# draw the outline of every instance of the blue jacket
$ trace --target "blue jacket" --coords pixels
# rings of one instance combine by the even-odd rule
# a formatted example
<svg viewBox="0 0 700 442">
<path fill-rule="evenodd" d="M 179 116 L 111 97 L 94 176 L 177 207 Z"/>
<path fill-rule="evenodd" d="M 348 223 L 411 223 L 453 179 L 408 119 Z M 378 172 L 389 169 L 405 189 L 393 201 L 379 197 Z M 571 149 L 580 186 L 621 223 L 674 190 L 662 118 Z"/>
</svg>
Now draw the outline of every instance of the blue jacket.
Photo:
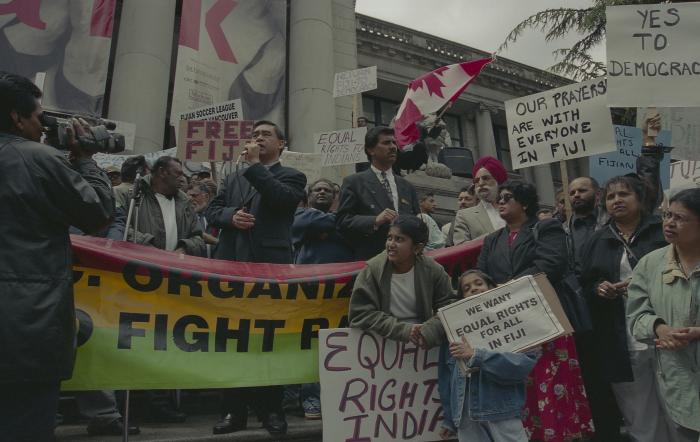
<svg viewBox="0 0 700 442">
<path fill-rule="evenodd" d="M 464 405 L 468 406 L 469 416 L 473 421 L 495 421 L 520 417 L 525 404 L 525 380 L 539 358 L 539 352 L 518 353 L 494 352 L 479 348 L 475 349 L 475 354 L 467 363 L 468 368 L 479 368 L 468 377 L 462 374 L 456 360 L 449 352 L 449 343 L 444 343 L 440 349 L 438 386 L 444 413 L 443 426 L 456 433 L 461 421 Z"/>
<path fill-rule="evenodd" d="M 297 208 L 291 231 L 291 238 L 295 253 L 294 264 L 320 264 L 325 263 L 348 262 L 354 260 L 354 253 L 344 239 L 336 230 L 336 214 L 329 212 L 328 213 L 312 208 Z"/>
</svg>

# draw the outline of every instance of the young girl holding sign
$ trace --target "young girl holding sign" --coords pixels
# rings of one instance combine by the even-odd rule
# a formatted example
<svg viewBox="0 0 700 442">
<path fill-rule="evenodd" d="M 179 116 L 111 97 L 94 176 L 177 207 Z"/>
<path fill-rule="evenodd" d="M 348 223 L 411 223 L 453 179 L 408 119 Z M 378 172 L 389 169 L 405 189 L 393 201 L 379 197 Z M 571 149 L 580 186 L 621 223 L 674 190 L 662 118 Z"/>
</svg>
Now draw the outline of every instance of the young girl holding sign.
<svg viewBox="0 0 700 442">
<path fill-rule="evenodd" d="M 489 351 L 482 348 L 472 348 L 463 336 L 461 343 L 443 344 L 440 353 L 438 383 L 444 417 L 440 434 L 443 439 L 449 439 L 457 435 L 459 442 L 491 442 L 498 441 L 527 442 L 528 438 L 521 419 L 525 401 L 525 380 L 537 361 L 539 352 L 518 353 Z M 462 297 L 467 298 L 497 287 L 492 279 L 484 273 L 477 270 L 469 270 L 460 277 L 459 292 Z M 457 363 L 456 358 L 465 359 L 468 373 L 464 374 Z"/>
</svg>

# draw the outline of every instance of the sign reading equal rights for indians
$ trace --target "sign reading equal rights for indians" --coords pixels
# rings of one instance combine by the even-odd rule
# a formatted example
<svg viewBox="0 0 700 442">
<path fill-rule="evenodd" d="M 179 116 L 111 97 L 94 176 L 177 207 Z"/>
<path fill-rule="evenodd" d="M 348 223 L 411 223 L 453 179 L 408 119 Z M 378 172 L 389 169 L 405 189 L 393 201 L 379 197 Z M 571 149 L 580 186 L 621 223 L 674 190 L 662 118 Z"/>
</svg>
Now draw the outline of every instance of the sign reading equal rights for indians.
<svg viewBox="0 0 700 442">
<path fill-rule="evenodd" d="M 322 161 L 322 166 L 332 166 L 356 163 L 366 161 L 367 157 L 364 150 L 365 135 L 368 129 L 365 126 L 360 128 L 345 129 L 314 134 L 315 151 L 321 155 Z"/>
<path fill-rule="evenodd" d="M 697 47 L 700 36 L 700 2 L 684 3 L 615 6 L 606 8 L 606 42 L 607 72 L 609 85 L 608 102 L 609 107 L 632 107 L 643 106 L 672 107 L 700 107 L 700 54 Z"/>
<path fill-rule="evenodd" d="M 319 370 L 321 385 L 321 401 L 323 405 L 323 440 L 327 442 L 347 441 L 386 442 L 399 440 L 416 442 L 441 440 L 438 433 L 443 416 L 438 387 L 438 368 L 439 348 L 434 348 L 426 351 L 410 343 L 404 343 L 385 338 L 372 332 L 345 328 L 319 331 Z"/>
<path fill-rule="evenodd" d="M 116 389 L 208 388 L 293 384 L 318 381 L 317 337 L 319 329 L 343 327 L 347 325 L 347 311 L 354 277 L 365 266 L 364 262 L 315 265 L 289 265 L 229 262 L 186 256 L 134 244 L 97 238 L 73 236 L 75 306 L 79 321 L 78 352 L 73 379 L 62 383 L 65 390 Z M 471 242 L 430 254 L 455 277 L 474 265 L 480 249 L 480 242 Z"/>
<path fill-rule="evenodd" d="M 179 124 L 177 154 L 177 158 L 186 161 L 199 161 L 220 162 L 235 161 L 244 149 L 245 141 L 252 138 L 254 121 L 248 120 L 233 120 L 223 121 L 209 120 L 205 121 L 197 120 L 181 120 Z"/>
<path fill-rule="evenodd" d="M 610 113 L 606 105 L 607 84 L 605 78 L 598 78 L 511 100 L 505 102 L 512 163 L 514 169 L 582 157 L 615 150 L 614 135 Z"/>
</svg>

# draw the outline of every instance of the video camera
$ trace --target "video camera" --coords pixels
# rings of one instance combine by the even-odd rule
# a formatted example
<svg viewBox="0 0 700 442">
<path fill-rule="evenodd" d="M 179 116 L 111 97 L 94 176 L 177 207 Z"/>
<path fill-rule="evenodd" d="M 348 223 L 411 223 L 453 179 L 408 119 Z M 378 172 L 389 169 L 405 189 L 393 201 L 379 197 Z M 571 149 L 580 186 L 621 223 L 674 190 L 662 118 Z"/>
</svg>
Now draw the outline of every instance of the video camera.
<svg viewBox="0 0 700 442">
<path fill-rule="evenodd" d="M 49 144 L 61 150 L 69 150 L 67 129 L 73 129 L 72 118 L 80 118 L 86 121 L 89 125 L 88 131 L 91 136 L 78 137 L 81 147 L 94 153 L 99 152 L 112 154 L 124 151 L 125 147 L 125 140 L 124 135 L 109 131 L 115 129 L 116 125 L 112 122 L 108 122 L 101 119 L 89 116 L 79 115 L 74 115 L 45 110 L 42 115 L 41 120 Z"/>
</svg>

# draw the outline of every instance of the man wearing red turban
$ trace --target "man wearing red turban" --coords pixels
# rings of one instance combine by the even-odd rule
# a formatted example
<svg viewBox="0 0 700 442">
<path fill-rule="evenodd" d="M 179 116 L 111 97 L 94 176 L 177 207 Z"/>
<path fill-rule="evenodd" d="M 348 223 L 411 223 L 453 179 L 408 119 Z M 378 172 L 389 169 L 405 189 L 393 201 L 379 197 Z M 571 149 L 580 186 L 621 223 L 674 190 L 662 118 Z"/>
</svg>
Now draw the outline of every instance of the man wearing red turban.
<svg viewBox="0 0 700 442">
<path fill-rule="evenodd" d="M 452 237 L 447 239 L 447 245 L 456 245 L 488 234 L 506 225 L 495 207 L 498 195 L 498 186 L 506 181 L 508 177 L 507 171 L 499 160 L 491 156 L 486 156 L 480 158 L 475 164 L 472 170 L 473 181 L 476 195 L 481 201 L 476 206 L 459 210 L 456 215 L 454 223 L 454 231 Z"/>
</svg>

